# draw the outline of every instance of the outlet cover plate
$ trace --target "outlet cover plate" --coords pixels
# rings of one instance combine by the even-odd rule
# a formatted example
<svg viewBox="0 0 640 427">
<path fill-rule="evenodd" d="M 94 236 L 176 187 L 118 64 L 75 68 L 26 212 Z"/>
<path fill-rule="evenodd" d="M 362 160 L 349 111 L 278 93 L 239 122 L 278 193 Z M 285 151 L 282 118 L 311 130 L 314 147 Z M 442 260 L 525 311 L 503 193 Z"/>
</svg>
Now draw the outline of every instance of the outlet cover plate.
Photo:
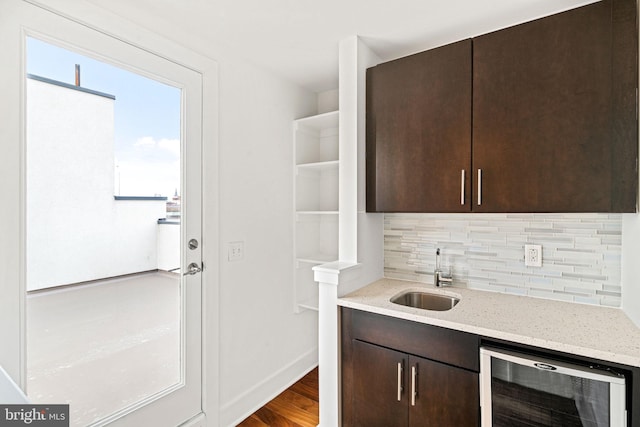
<svg viewBox="0 0 640 427">
<path fill-rule="evenodd" d="M 542 267 L 542 245 L 526 244 L 525 247 L 525 266 L 536 267 Z"/>
</svg>

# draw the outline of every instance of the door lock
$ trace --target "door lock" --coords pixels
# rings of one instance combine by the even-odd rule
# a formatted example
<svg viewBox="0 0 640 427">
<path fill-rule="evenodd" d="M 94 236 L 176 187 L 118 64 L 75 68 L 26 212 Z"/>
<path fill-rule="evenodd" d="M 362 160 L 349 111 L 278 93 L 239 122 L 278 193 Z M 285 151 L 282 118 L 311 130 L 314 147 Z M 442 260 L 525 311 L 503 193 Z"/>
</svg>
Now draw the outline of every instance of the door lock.
<svg viewBox="0 0 640 427">
<path fill-rule="evenodd" d="M 188 243 L 188 247 L 190 250 L 194 250 L 198 248 L 199 244 L 197 239 L 190 239 Z"/>
</svg>

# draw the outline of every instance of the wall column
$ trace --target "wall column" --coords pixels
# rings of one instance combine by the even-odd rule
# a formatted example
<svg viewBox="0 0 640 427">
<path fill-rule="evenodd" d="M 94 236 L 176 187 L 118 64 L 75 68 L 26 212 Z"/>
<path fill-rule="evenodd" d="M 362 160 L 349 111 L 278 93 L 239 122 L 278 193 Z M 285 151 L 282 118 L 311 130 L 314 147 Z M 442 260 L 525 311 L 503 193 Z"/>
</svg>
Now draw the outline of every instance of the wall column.
<svg viewBox="0 0 640 427">
<path fill-rule="evenodd" d="M 334 262 L 314 267 L 314 278 L 319 284 L 319 389 L 320 411 L 319 415 L 321 427 L 335 427 L 341 425 L 340 380 L 340 365 L 339 354 L 340 328 L 337 302 L 341 288 L 359 278 L 361 271 L 359 264 L 343 262 Z"/>
</svg>

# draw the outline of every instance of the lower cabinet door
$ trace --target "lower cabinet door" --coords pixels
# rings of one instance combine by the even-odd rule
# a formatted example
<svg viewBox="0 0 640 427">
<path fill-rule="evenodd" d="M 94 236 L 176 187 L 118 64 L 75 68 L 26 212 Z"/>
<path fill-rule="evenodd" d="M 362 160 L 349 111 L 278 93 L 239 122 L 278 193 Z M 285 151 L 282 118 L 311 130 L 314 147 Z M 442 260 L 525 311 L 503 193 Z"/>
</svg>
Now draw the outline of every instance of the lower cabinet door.
<svg viewBox="0 0 640 427">
<path fill-rule="evenodd" d="M 414 427 L 424 426 L 441 427 L 471 427 L 479 425 L 480 410 L 479 405 L 479 377 L 477 373 L 454 367 L 441 363 L 413 356 L 409 356 L 408 382 L 409 386 L 409 426 Z"/>
<path fill-rule="evenodd" d="M 407 379 L 408 355 L 364 342 L 353 340 L 353 361 L 354 379 L 352 396 L 353 422 L 355 426 L 364 427 L 403 427 L 408 425 L 408 396 Z"/>
<path fill-rule="evenodd" d="M 353 339 L 353 385 L 351 406 L 352 410 L 352 425 L 358 427 L 472 427 L 479 426 L 480 417 L 479 396 L 479 375 L 474 372 L 378 346 Z"/>
</svg>

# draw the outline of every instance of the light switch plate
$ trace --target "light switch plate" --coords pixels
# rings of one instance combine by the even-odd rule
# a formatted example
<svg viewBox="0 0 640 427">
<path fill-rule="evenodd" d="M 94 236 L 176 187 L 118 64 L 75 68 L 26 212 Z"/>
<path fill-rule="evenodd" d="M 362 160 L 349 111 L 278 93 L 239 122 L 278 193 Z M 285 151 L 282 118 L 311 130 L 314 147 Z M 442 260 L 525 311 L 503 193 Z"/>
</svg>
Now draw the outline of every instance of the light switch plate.
<svg viewBox="0 0 640 427">
<path fill-rule="evenodd" d="M 244 241 L 238 241 L 236 242 L 230 242 L 228 246 L 228 261 L 239 261 L 243 259 L 244 255 Z"/>
<path fill-rule="evenodd" d="M 542 267 L 542 246 L 540 245 L 527 244 L 525 247 L 525 266 L 536 267 Z"/>
</svg>

